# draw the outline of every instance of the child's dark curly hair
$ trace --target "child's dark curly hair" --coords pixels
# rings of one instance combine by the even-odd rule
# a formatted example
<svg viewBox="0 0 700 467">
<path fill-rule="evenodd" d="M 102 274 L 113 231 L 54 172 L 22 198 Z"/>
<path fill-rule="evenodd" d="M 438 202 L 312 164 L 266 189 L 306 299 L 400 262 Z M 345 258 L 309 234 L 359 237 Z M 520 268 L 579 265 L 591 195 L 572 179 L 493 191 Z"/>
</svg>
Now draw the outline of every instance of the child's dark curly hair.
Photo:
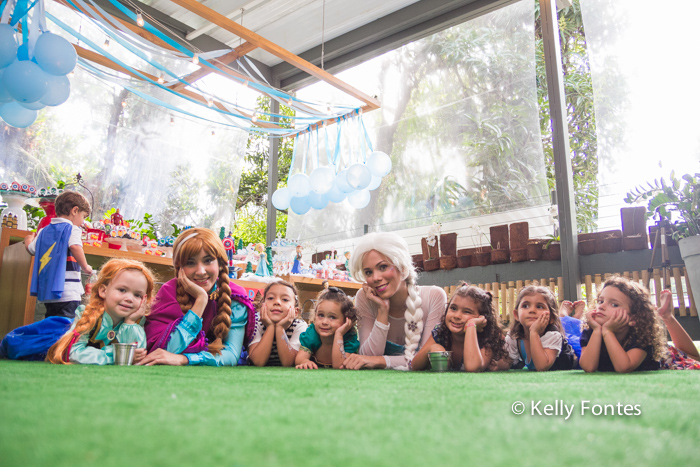
<svg viewBox="0 0 700 467">
<path fill-rule="evenodd" d="M 560 320 L 557 305 L 557 300 L 553 293 L 548 287 L 542 286 L 537 282 L 533 282 L 532 284 L 524 287 L 519 292 L 516 302 L 514 312 L 514 318 L 510 326 L 509 335 L 514 339 L 525 339 L 525 331 L 523 325 L 515 317 L 520 304 L 524 297 L 532 295 L 539 294 L 544 297 L 550 312 L 550 318 L 549 325 L 546 327 L 545 332 L 555 331 L 560 332 L 565 338 L 566 335 Z"/>
<path fill-rule="evenodd" d="M 503 335 L 500 321 L 494 308 L 492 294 L 466 282 L 461 282 L 456 290 L 450 297 L 446 307 L 446 311 L 448 310 L 456 296 L 464 298 L 470 298 L 476 302 L 479 306 L 478 311 L 480 315 L 485 317 L 487 323 L 483 330 L 477 334 L 479 348 L 488 348 L 492 353 L 492 359 L 496 361 L 506 356 Z M 440 338 L 448 344 L 448 348 L 451 348 L 452 342 L 452 336 L 445 322 L 446 317 L 446 313 L 443 315 L 441 323 L 437 326 L 437 332 Z"/>
<path fill-rule="evenodd" d="M 336 287 L 330 287 L 321 291 L 316 298 L 316 307 L 322 301 L 332 301 L 338 304 L 344 317 L 349 318 L 353 321 L 356 321 L 357 315 L 357 311 L 352 300 L 347 296 L 343 290 Z"/>
<path fill-rule="evenodd" d="M 630 299 L 629 316 L 634 325 L 629 326 L 629 332 L 625 338 L 620 344 L 624 347 L 634 340 L 640 347 L 653 346 L 653 360 L 660 360 L 664 355 L 667 348 L 665 331 L 658 318 L 648 290 L 640 284 L 615 274 L 604 282 L 603 288 L 611 286 L 616 288 Z M 588 329 L 587 316 L 585 314 L 582 325 L 583 329 Z"/>
</svg>

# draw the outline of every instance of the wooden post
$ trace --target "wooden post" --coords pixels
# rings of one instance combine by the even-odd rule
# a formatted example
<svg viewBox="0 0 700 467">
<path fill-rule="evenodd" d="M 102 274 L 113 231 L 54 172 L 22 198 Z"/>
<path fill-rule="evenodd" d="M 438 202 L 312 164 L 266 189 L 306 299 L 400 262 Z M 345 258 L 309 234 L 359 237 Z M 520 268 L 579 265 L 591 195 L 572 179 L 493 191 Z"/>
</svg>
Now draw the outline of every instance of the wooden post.
<svg viewBox="0 0 700 467">
<path fill-rule="evenodd" d="M 642 273 L 642 284 L 648 291 L 650 288 L 650 274 L 648 270 L 643 270 Z"/>
<path fill-rule="evenodd" d="M 637 283 L 640 283 L 640 275 L 639 271 L 633 271 L 632 274 L 632 280 Z"/>
<path fill-rule="evenodd" d="M 687 270 L 684 266 L 683 270 L 683 274 L 685 278 L 686 288 L 688 294 L 690 305 L 690 316 L 698 316 L 697 309 L 697 305 L 695 301 L 693 296 L 687 271 Z"/>
<path fill-rule="evenodd" d="M 658 307 L 660 304 L 660 293 L 662 289 L 661 282 L 661 275 L 660 270 L 655 268 L 653 271 L 654 284 L 655 288 L 654 292 L 656 299 L 656 306 Z"/>
<path fill-rule="evenodd" d="M 673 268 L 673 275 L 676 286 L 676 291 L 678 300 L 679 308 L 679 312 L 680 316 L 687 316 L 682 281 L 680 268 Z"/>
<path fill-rule="evenodd" d="M 594 296 L 592 284 L 592 279 L 591 275 L 586 275 L 584 278 L 585 283 L 586 299 L 587 304 L 589 305 L 593 302 Z"/>
<path fill-rule="evenodd" d="M 565 300 L 564 290 L 564 286 L 563 277 L 558 277 L 557 280 L 558 300 L 560 304 Z"/>
<path fill-rule="evenodd" d="M 513 281 L 509 281 L 507 285 L 508 295 L 508 308 L 512 314 L 512 311 L 515 307 L 515 299 L 516 301 L 514 283 Z"/>
<path fill-rule="evenodd" d="M 511 310 L 509 301 L 508 300 L 507 284 L 505 282 L 500 284 L 501 291 L 500 292 L 501 298 L 501 302 L 503 306 L 503 315 L 502 319 L 506 320 L 506 317 L 511 317 L 512 310 Z"/>
<path fill-rule="evenodd" d="M 602 279 L 600 274 L 595 274 L 594 279 L 596 292 L 595 293 L 596 297 L 600 294 L 602 286 Z"/>
</svg>

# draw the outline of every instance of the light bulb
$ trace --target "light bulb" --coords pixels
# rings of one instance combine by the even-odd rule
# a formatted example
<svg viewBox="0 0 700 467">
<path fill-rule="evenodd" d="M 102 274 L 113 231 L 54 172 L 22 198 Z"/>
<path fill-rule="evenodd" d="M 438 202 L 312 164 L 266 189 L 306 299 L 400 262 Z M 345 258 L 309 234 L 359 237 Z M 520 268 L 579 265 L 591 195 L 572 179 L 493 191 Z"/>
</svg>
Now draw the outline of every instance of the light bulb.
<svg viewBox="0 0 700 467">
<path fill-rule="evenodd" d="M 110 46 L 110 42 L 109 38 L 106 38 L 104 42 L 104 47 L 106 47 L 106 48 Z"/>
<path fill-rule="evenodd" d="M 287 103 L 290 108 L 293 104 L 293 100 L 290 96 L 290 98 L 287 102 Z"/>
<path fill-rule="evenodd" d="M 126 107 L 127 104 L 125 100 L 124 99 L 121 103 L 122 107 Z"/>
<path fill-rule="evenodd" d="M 141 12 L 138 12 L 136 16 L 136 22 L 138 26 L 143 27 L 144 25 L 144 20 L 142 15 Z"/>
<path fill-rule="evenodd" d="M 213 98 L 209 97 L 207 100 L 207 103 L 208 107 L 213 107 L 214 103 Z"/>
<path fill-rule="evenodd" d="M 257 122 L 258 118 L 257 119 L 257 115 L 254 114 L 252 118 L 252 122 Z"/>
<path fill-rule="evenodd" d="M 215 130 L 212 130 L 211 132 L 211 136 L 215 136 Z"/>
<path fill-rule="evenodd" d="M 170 122 L 171 126 L 174 126 L 175 122 L 174 118 L 172 115 L 170 118 Z"/>
<path fill-rule="evenodd" d="M 191 60 L 193 64 L 198 64 L 199 62 L 198 54 L 196 53 L 194 53 Z"/>
<path fill-rule="evenodd" d="M 160 84 L 164 84 L 165 81 L 163 76 L 164 75 L 160 74 L 157 81 Z"/>
<path fill-rule="evenodd" d="M 247 87 L 248 85 L 248 81 L 243 81 L 243 84 L 242 82 L 243 87 Z"/>
</svg>

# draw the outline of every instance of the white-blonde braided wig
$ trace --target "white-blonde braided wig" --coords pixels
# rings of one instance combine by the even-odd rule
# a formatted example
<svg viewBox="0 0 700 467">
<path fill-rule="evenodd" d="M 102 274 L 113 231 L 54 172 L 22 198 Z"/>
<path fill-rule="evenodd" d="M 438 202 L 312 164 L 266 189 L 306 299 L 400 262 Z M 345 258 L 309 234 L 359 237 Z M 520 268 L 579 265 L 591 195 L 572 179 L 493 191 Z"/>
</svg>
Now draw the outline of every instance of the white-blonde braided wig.
<svg viewBox="0 0 700 467">
<path fill-rule="evenodd" d="M 416 281 L 417 277 L 406 241 L 401 237 L 393 233 L 384 232 L 370 233 L 362 237 L 352 256 L 350 267 L 352 276 L 357 279 L 364 277 L 362 262 L 365 255 L 373 249 L 385 256 L 401 273 L 401 278 L 406 282 L 408 294 L 406 301 L 405 322 L 405 357 L 408 363 L 413 359 L 419 347 L 423 328 L 423 319 L 422 300 L 418 292 Z"/>
</svg>

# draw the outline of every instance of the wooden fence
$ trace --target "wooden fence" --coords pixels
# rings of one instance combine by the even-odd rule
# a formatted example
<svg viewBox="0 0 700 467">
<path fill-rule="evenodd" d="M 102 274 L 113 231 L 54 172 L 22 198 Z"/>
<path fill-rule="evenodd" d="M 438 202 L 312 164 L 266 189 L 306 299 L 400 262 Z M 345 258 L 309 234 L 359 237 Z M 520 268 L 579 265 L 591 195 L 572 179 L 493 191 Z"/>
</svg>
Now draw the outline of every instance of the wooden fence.
<svg viewBox="0 0 700 467">
<path fill-rule="evenodd" d="M 665 287 L 670 288 L 678 304 L 678 316 L 698 316 L 696 303 L 692 295 L 686 269 L 677 267 L 667 269 L 667 278 L 662 278 L 662 269 L 656 268 L 651 272 L 647 270 L 617 273 L 629 279 L 642 284 L 655 295 L 657 307 L 660 302 L 659 292 Z M 509 322 L 514 308 L 518 291 L 523 287 L 535 282 L 550 288 L 560 303 L 569 298 L 563 296 L 563 280 L 561 276 L 557 278 L 544 278 L 503 282 L 482 283 L 474 284 L 483 289 L 492 293 L 496 307 L 503 322 Z M 590 308 L 601 289 L 604 282 L 613 273 L 604 273 L 583 276 L 581 288 L 583 298 Z M 456 285 L 443 288 L 449 296 L 455 291 Z"/>
</svg>

